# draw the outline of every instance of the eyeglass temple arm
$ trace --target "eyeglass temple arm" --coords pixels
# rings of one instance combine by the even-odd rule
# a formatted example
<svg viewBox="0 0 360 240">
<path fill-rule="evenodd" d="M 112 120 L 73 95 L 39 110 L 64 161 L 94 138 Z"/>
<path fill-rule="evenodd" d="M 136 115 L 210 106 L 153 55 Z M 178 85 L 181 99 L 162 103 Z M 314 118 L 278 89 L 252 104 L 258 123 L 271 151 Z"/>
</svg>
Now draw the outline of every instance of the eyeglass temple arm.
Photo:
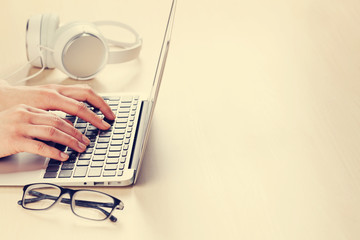
<svg viewBox="0 0 360 240">
<path fill-rule="evenodd" d="M 81 200 L 75 200 L 75 203 L 77 206 L 88 207 L 94 208 L 99 210 L 105 214 L 112 222 L 116 222 L 117 218 L 105 210 L 99 207 L 99 206 L 113 208 L 112 204 L 106 203 L 97 202 Z M 30 194 L 37 197 L 38 198 L 26 199 L 25 200 L 25 204 L 36 202 L 44 199 L 48 199 L 56 201 L 59 198 L 49 195 L 45 194 L 32 190 L 28 192 Z M 62 203 L 71 204 L 70 199 L 68 198 L 62 198 L 61 201 Z M 123 209 L 123 205 L 120 205 L 116 207 L 116 209 L 121 210 Z M 22 206 L 23 202 L 21 199 L 19 202 L 18 200 L 18 204 Z"/>
</svg>

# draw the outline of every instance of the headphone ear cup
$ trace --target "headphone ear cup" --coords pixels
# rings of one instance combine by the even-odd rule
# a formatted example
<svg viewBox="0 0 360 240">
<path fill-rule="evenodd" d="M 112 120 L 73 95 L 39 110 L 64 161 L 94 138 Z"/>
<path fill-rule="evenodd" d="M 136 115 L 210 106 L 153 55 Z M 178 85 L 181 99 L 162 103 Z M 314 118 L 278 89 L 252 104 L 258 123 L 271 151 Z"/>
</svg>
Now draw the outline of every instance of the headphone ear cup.
<svg viewBox="0 0 360 240">
<path fill-rule="evenodd" d="M 50 14 L 45 14 L 43 15 L 42 16 L 42 21 L 40 41 L 40 45 L 46 47 L 51 47 L 53 44 L 55 33 L 59 26 L 59 19 L 58 15 Z M 51 51 L 45 50 L 43 56 L 43 62 L 46 68 L 54 68 L 55 66 L 53 59 L 53 54 Z"/>
<path fill-rule="evenodd" d="M 51 52 L 47 51 L 46 50 L 41 59 L 41 46 L 47 47 L 51 46 L 51 42 L 53 39 L 55 32 L 59 25 L 59 18 L 57 15 L 49 14 L 44 14 L 42 15 L 36 15 L 30 18 L 27 23 L 26 36 L 26 41 L 27 55 L 28 61 L 32 61 L 31 64 L 36 67 L 42 67 L 53 68 L 54 66 L 52 59 Z"/>
<path fill-rule="evenodd" d="M 32 65 L 38 67 L 42 67 L 42 61 L 40 57 L 40 49 L 39 47 L 41 43 L 40 42 L 41 25 L 42 19 L 42 15 L 35 15 L 28 19 L 26 29 L 26 42 L 27 58 L 29 62 L 30 60 Z"/>
<path fill-rule="evenodd" d="M 93 78 L 107 63 L 108 57 L 108 46 L 105 39 L 100 33 L 94 24 L 85 22 L 74 22 L 60 27 L 55 33 L 53 50 L 54 48 L 54 62 L 57 68 L 58 68 L 70 77 L 76 79 L 85 80 Z"/>
</svg>

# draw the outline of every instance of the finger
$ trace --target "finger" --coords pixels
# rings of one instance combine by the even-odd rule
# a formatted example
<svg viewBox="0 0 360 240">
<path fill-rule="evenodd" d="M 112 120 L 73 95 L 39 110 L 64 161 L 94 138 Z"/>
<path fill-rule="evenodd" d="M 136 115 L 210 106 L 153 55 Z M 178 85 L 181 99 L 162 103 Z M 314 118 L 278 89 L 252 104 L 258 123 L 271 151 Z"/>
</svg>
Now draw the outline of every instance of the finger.
<svg viewBox="0 0 360 240">
<path fill-rule="evenodd" d="M 81 152 L 85 151 L 86 147 L 85 145 L 73 137 L 61 131 L 54 127 L 42 125 L 32 125 L 32 127 L 27 128 L 29 129 L 24 130 L 24 132 L 27 137 L 36 138 L 45 141 L 50 141 L 64 145 L 68 146 L 76 151 Z"/>
<path fill-rule="evenodd" d="M 50 126 L 54 127 L 67 134 L 75 138 L 79 141 L 86 145 L 90 144 L 90 140 L 78 130 L 66 121 L 58 116 L 54 114 L 49 114 L 48 112 L 44 111 L 38 111 L 38 113 L 32 113 L 32 117 L 30 119 L 31 123 L 37 125 L 43 125 Z"/>
<path fill-rule="evenodd" d="M 87 107 L 83 102 L 80 102 L 74 99 L 61 95 L 57 95 L 57 100 L 53 102 L 51 108 L 55 110 L 60 110 L 72 115 L 77 116 L 86 121 L 89 122 L 96 127 L 103 130 L 109 129 L 110 125 L 92 111 L 89 109 Z"/>
<path fill-rule="evenodd" d="M 46 157 L 62 161 L 66 161 L 69 157 L 68 155 L 61 151 L 44 143 L 43 142 L 28 138 L 25 138 L 21 145 L 22 151 L 40 155 Z"/>
<path fill-rule="evenodd" d="M 58 90 L 60 94 L 64 95 L 65 96 L 76 100 L 79 101 L 87 102 L 96 108 L 100 109 L 100 110 L 104 115 L 107 119 L 114 120 L 116 116 L 115 115 L 111 109 L 101 96 L 100 96 L 94 92 L 92 88 L 91 88 L 87 85 L 77 85 L 75 86 L 58 86 L 59 88 Z"/>
</svg>

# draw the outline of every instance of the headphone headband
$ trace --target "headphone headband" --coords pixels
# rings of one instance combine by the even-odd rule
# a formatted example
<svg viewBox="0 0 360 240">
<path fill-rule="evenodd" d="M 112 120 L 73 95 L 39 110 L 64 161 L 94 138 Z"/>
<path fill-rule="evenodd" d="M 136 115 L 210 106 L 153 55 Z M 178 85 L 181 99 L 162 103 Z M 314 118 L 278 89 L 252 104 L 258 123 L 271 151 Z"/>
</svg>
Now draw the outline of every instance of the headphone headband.
<svg viewBox="0 0 360 240">
<path fill-rule="evenodd" d="M 92 22 L 97 26 L 113 26 L 125 29 L 132 33 L 135 37 L 135 41 L 131 43 L 132 42 L 125 42 L 117 41 L 106 38 L 105 39 L 108 44 L 120 48 L 124 50 L 110 51 L 109 50 L 108 64 L 121 63 L 129 61 L 134 59 L 137 58 L 141 50 L 142 44 L 142 40 L 140 36 L 135 30 L 135 29 L 128 25 L 120 22 L 112 21 L 95 21 L 97 22 Z"/>
</svg>

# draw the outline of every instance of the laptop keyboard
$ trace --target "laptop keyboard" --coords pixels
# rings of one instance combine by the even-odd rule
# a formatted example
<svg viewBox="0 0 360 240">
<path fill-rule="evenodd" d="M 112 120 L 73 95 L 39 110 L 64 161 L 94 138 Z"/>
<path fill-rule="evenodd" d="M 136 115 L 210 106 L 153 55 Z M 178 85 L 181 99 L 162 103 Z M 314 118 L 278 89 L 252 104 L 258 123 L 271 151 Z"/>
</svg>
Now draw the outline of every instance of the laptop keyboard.
<svg viewBox="0 0 360 240">
<path fill-rule="evenodd" d="M 139 98 L 136 96 L 112 97 L 103 97 L 117 117 L 114 121 L 110 122 L 111 128 L 107 130 L 100 130 L 89 123 L 75 116 L 66 115 L 65 119 L 71 121 L 75 127 L 89 138 L 91 142 L 84 153 L 79 153 L 64 145 L 55 144 L 56 148 L 67 153 L 69 157 L 68 161 L 62 162 L 54 159 L 50 159 L 43 178 L 62 178 L 107 177 L 122 176 L 124 170 L 127 162 L 131 154 L 131 150 L 132 138 L 135 131 L 135 119 L 138 109 L 138 105 Z M 86 106 L 98 115 L 104 117 L 99 109 L 94 109 L 91 105 Z"/>
</svg>

